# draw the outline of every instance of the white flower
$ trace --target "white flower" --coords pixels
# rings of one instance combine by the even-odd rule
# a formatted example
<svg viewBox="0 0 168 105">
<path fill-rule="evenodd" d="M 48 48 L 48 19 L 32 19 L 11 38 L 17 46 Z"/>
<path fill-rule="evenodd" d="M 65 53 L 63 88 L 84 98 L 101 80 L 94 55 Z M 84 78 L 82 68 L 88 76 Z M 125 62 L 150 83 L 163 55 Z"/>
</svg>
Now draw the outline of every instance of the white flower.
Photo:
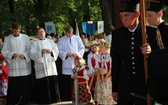
<svg viewBox="0 0 168 105">
<path fill-rule="evenodd" d="M 82 58 L 79 60 L 79 62 L 81 66 L 86 64 L 85 60 Z"/>
</svg>

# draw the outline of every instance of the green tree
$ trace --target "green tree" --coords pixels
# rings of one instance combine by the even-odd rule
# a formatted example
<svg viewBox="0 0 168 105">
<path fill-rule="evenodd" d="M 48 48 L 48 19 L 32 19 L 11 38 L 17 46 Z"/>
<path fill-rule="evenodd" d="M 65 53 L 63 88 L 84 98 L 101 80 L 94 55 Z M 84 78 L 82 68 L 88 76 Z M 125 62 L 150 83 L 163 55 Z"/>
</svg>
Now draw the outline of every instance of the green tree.
<svg viewBox="0 0 168 105">
<path fill-rule="evenodd" d="M 109 10 L 108 1 L 106 0 L 99 0 L 100 4 L 101 11 L 103 22 L 104 20 L 104 26 L 105 32 L 108 32 L 108 27 L 112 24 L 110 11 Z"/>
<path fill-rule="evenodd" d="M 2 14 L 0 17 L 0 31 L 4 31 L 3 30 L 7 33 L 9 33 L 9 28 L 10 30 L 12 20 L 10 19 L 14 19 L 21 24 L 22 28 L 22 31 L 29 35 L 35 35 L 37 30 L 37 27 L 44 27 L 44 22 L 51 21 L 53 21 L 56 25 L 56 30 L 59 34 L 63 31 L 64 27 L 68 25 L 72 25 L 75 29 L 75 24 L 74 20 L 76 19 L 78 20 L 80 32 L 82 32 L 81 27 L 81 22 L 84 21 L 90 21 L 88 20 L 95 21 L 102 20 L 101 12 L 100 9 L 99 4 L 99 0 L 11 0 L 5 1 L 7 0 L 1 0 L 0 3 L 0 13 Z"/>
<path fill-rule="evenodd" d="M 0 18 L 0 33 L 4 33 L 5 35 L 9 33 L 10 31 L 10 21 L 11 23 L 10 19 L 11 21 L 9 10 L 8 1 L 6 0 L 1 0 L 0 3 L 0 15 L 1 13 Z"/>
<path fill-rule="evenodd" d="M 168 6 L 164 6 L 163 13 L 163 18 L 167 23 L 168 21 Z"/>
</svg>

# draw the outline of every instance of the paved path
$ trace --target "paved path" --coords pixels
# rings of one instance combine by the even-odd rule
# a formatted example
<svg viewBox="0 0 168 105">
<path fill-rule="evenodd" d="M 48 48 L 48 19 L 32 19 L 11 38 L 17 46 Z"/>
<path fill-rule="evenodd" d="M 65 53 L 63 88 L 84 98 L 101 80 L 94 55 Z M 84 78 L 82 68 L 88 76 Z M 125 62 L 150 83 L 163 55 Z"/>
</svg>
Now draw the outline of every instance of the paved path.
<svg viewBox="0 0 168 105">
<path fill-rule="evenodd" d="M 72 105 L 72 102 L 68 102 L 70 101 L 66 102 L 60 102 L 56 104 L 52 104 L 55 105 Z"/>
<path fill-rule="evenodd" d="M 61 102 L 50 104 L 51 105 L 73 105 L 71 101 L 67 101 L 69 102 Z M 5 105 L 5 100 L 0 100 L 0 105 Z M 33 105 L 39 105 L 37 104 L 30 104 Z"/>
<path fill-rule="evenodd" d="M 51 105 L 73 105 L 71 101 L 66 101 L 68 102 L 61 102 L 50 104 Z M 0 100 L 0 105 L 5 105 L 5 100 Z M 42 105 L 40 104 L 30 104 L 33 105 Z M 93 104 L 89 104 L 87 105 L 91 105 Z"/>
</svg>

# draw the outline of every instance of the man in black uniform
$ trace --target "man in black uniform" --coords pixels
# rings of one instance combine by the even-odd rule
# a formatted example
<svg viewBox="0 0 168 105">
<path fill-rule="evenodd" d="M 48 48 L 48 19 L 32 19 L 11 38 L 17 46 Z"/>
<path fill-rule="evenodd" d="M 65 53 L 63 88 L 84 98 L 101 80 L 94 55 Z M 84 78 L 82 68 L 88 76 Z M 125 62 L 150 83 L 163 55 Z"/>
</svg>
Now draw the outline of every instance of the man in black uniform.
<svg viewBox="0 0 168 105">
<path fill-rule="evenodd" d="M 159 30 L 161 34 L 163 45 L 164 43 L 165 48 L 167 48 L 168 46 L 168 24 L 162 19 L 163 15 L 162 8 L 163 10 L 163 2 L 160 0 L 147 0 L 146 5 L 146 10 L 147 8 L 146 15 L 147 21 L 149 25 L 152 25 L 158 27 Z"/>
<path fill-rule="evenodd" d="M 139 18 L 140 14 L 139 9 L 139 1 L 137 0 L 121 0 L 120 3 L 120 17 L 123 24 L 123 26 L 117 29 L 116 29 L 112 32 L 113 36 L 112 41 L 112 47 L 111 51 L 112 59 L 112 73 L 113 99 L 118 102 L 118 105 L 146 105 L 146 100 L 147 88 L 145 83 L 144 66 L 143 54 L 150 54 L 153 50 L 158 48 L 156 37 L 157 33 L 156 32 L 157 29 L 153 27 L 148 26 L 146 27 L 147 33 L 147 42 L 149 43 L 142 43 L 142 37 L 141 32 L 142 30 L 140 26 Z"/>
<path fill-rule="evenodd" d="M 168 5 L 168 1 L 166 0 L 147 0 L 146 5 L 146 14 L 147 22 L 151 25 L 158 27 L 159 30 L 161 35 L 163 44 L 166 49 L 164 50 L 159 50 L 154 53 L 150 55 L 149 68 L 149 74 L 150 72 L 149 79 L 149 87 L 150 93 L 153 99 L 157 102 L 162 104 L 163 105 L 168 105 L 168 73 L 167 69 L 168 61 L 168 25 L 162 18 L 163 14 L 162 10 L 163 8 L 163 3 L 167 5 Z"/>
</svg>

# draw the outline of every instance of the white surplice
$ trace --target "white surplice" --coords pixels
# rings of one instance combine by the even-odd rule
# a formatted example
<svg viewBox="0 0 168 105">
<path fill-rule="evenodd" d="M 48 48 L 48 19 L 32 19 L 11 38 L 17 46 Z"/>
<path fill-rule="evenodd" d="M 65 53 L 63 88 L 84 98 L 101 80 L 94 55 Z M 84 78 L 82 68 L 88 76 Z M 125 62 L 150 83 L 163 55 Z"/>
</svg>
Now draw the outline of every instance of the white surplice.
<svg viewBox="0 0 168 105">
<path fill-rule="evenodd" d="M 65 35 L 64 37 L 60 38 L 59 43 L 58 41 L 59 56 L 62 60 L 62 74 L 67 75 L 72 75 L 72 69 L 73 69 L 75 65 L 74 64 L 74 59 L 75 58 L 71 57 L 66 58 L 67 53 L 76 53 L 80 56 L 83 56 L 85 49 L 85 48 L 81 39 L 79 36 L 74 35 L 70 38 Z"/>
<path fill-rule="evenodd" d="M 31 46 L 30 55 L 30 57 L 33 61 L 34 59 L 35 65 L 35 69 L 36 79 L 38 79 L 49 76 L 58 75 L 57 72 L 56 64 L 55 62 L 58 56 L 59 52 L 56 44 L 51 40 L 46 38 L 47 39 L 42 40 L 38 40 L 33 42 Z M 51 55 L 50 53 L 42 53 L 42 49 L 51 49 L 52 51 Z"/>
<path fill-rule="evenodd" d="M 30 53 L 30 41 L 28 36 L 24 34 L 21 34 L 17 37 L 16 37 L 12 34 L 10 35 L 6 37 L 5 36 L 4 44 L 2 50 L 3 51 L 1 51 L 5 58 L 7 62 L 7 64 L 9 75 L 10 77 L 25 76 L 31 74 L 31 70 Z M 14 53 L 17 53 L 18 55 L 23 54 L 25 57 L 25 59 L 21 59 L 20 57 L 14 58 L 12 58 L 12 57 Z"/>
</svg>

